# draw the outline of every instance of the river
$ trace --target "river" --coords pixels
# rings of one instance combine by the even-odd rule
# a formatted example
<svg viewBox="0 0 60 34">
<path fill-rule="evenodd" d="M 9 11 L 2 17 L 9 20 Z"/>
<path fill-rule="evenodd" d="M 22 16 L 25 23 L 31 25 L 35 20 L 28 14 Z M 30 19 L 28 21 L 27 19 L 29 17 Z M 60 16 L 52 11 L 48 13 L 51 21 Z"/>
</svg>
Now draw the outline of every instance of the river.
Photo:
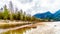
<svg viewBox="0 0 60 34">
<path fill-rule="evenodd" d="M 28 27 L 15 30 L 10 30 L 6 32 L 0 33 L 3 34 L 60 34 L 60 22 L 44 22 L 43 25 L 37 25 L 37 28 L 28 28 Z M 1 32 L 3 31 L 1 30 L 0 30 Z"/>
</svg>

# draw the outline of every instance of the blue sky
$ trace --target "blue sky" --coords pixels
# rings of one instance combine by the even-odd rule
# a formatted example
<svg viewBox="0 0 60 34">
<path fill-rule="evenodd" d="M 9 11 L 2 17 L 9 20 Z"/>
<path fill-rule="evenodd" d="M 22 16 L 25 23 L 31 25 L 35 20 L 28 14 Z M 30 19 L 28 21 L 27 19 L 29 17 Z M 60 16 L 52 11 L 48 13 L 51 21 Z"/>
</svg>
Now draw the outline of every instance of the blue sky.
<svg viewBox="0 0 60 34">
<path fill-rule="evenodd" d="M 19 9 L 23 9 L 23 11 L 25 11 L 30 14 L 33 15 L 37 13 L 43 13 L 49 11 L 52 13 L 54 13 L 58 10 L 60 9 L 60 0 L 0 0 L 0 7 L 2 7 L 6 4 L 8 7 L 9 5 L 9 1 L 12 1 L 15 8 L 16 7 Z"/>
</svg>

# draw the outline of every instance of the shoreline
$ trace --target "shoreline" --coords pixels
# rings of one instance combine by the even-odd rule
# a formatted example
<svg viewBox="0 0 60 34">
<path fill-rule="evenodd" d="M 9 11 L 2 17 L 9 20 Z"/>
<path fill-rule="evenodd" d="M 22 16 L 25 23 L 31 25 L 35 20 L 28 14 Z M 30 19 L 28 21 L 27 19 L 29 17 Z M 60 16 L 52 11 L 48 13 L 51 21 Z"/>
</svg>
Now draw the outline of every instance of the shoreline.
<svg viewBox="0 0 60 34">
<path fill-rule="evenodd" d="M 6 32 L 10 30 L 15 30 L 20 29 L 26 27 L 31 28 L 33 25 L 34 27 L 41 26 L 47 26 L 48 24 L 53 26 L 57 25 L 56 24 L 56 23 L 60 23 L 60 22 L 51 22 L 53 23 L 49 22 L 38 22 L 40 23 L 30 24 L 24 25 L 12 28 L 4 29 L 2 30 L 6 30 L 2 32 Z M 52 24 L 53 24 L 54 25 L 52 25 Z"/>
</svg>

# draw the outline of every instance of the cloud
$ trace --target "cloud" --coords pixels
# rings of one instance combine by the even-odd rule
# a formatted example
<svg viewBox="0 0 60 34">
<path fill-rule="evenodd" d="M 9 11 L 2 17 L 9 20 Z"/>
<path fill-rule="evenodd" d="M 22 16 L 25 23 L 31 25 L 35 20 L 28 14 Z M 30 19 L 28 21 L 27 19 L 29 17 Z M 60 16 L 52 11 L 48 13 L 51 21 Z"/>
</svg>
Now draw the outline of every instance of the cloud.
<svg viewBox="0 0 60 34">
<path fill-rule="evenodd" d="M 24 4 L 27 3 L 29 3 L 33 1 L 31 0 L 17 0 Z"/>
<path fill-rule="evenodd" d="M 60 7 L 60 1 L 58 0 L 54 0 L 52 4 L 51 2 L 52 0 L 51 1 L 47 0 L 46 1 L 45 3 L 45 1 L 41 1 L 42 3 L 40 5 L 41 7 L 47 9 L 51 11 L 51 12 L 56 10 L 59 9 L 60 9 L 59 5 Z"/>
<path fill-rule="evenodd" d="M 22 9 L 28 13 L 31 13 L 29 14 L 33 15 L 37 13 L 43 13 L 47 11 L 50 11 L 51 13 L 55 13 L 56 11 L 60 9 L 60 0 L 0 0 L 0 7 L 5 4 L 8 4 L 9 1 L 12 1 L 14 6 L 18 7 L 18 9 Z"/>
<path fill-rule="evenodd" d="M 9 1 L 12 1 L 10 0 L 0 0 L 0 8 L 4 6 L 5 5 L 7 5 L 8 8 Z"/>
<path fill-rule="evenodd" d="M 34 2 L 36 4 L 34 6 L 27 10 L 30 10 L 32 15 L 33 15 L 37 13 L 43 13 L 49 11 L 52 13 L 54 13 L 58 10 L 60 9 L 60 0 L 38 0 Z M 34 14 L 32 14 L 32 13 L 33 13 Z"/>
</svg>

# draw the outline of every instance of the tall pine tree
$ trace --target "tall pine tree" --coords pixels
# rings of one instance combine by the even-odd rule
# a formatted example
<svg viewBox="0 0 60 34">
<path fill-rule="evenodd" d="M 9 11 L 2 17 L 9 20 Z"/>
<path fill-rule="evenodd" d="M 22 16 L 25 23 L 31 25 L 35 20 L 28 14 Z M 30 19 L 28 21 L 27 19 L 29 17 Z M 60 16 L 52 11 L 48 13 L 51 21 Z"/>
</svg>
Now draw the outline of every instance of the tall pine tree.
<svg viewBox="0 0 60 34">
<path fill-rule="evenodd" d="M 7 18 L 8 20 L 9 12 L 6 5 L 4 7 L 4 15 L 3 13 L 4 17 L 5 21 Z"/>
</svg>

